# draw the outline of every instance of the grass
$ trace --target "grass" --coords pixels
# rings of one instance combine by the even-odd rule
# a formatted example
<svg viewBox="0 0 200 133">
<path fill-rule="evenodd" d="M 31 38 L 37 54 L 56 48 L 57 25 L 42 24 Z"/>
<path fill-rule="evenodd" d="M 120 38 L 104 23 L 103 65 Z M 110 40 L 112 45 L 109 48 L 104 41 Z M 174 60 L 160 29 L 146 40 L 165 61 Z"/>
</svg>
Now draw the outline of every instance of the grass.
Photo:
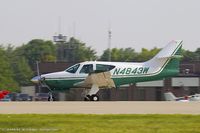
<svg viewBox="0 0 200 133">
<path fill-rule="evenodd" d="M 71 114 L 69 115 L 63 115 L 59 114 L 55 115 L 50 115 L 28 114 L 19 114 L 21 115 L 13 114 L 9 114 L 3 115 L 3 113 L 0 117 L 0 133 L 11 133 L 15 132 L 34 133 L 32 132 L 39 133 L 47 132 L 50 133 L 200 133 L 200 115 L 133 115 L 76 115 Z"/>
</svg>

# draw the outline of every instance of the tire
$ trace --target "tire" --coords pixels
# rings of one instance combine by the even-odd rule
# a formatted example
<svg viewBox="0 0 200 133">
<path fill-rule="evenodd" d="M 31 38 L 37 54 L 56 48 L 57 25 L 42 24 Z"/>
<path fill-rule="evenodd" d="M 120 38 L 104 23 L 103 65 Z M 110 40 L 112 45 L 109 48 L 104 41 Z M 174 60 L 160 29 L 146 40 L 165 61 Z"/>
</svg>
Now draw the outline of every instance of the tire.
<svg viewBox="0 0 200 133">
<path fill-rule="evenodd" d="M 97 95 L 92 95 L 90 99 L 92 101 L 99 101 L 99 96 Z"/>
<path fill-rule="evenodd" d="M 49 101 L 54 101 L 54 97 L 53 96 L 51 100 L 49 95 L 48 100 Z"/>
</svg>

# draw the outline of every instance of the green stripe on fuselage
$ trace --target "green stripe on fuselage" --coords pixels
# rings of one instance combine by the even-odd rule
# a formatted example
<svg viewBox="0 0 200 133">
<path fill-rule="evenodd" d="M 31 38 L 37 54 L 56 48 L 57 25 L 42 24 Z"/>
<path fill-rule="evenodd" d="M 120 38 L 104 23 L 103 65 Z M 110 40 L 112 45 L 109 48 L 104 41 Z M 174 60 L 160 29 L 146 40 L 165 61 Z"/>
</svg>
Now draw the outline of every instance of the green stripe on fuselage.
<svg viewBox="0 0 200 133">
<path fill-rule="evenodd" d="M 46 79 L 45 82 L 51 89 L 58 90 L 66 90 L 72 88 L 76 88 L 74 85 L 74 84 L 85 80 L 83 79 L 74 79 L 76 78 L 71 79 L 65 78 L 67 79 L 62 78 L 64 79 L 52 79 L 50 80 Z"/>
</svg>

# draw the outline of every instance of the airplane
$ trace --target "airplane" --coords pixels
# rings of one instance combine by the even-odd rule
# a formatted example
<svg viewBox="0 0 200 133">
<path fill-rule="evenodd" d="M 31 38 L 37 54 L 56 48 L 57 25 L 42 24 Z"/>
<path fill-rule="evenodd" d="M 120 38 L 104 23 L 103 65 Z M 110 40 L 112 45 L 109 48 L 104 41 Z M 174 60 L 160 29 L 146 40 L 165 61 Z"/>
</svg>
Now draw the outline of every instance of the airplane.
<svg viewBox="0 0 200 133">
<path fill-rule="evenodd" d="M 178 101 L 183 102 L 196 101 L 200 101 L 200 94 L 196 94 L 182 97 L 177 97 L 171 92 L 167 92 L 163 94 L 165 95 L 164 96 L 167 102 L 168 101 Z"/>
<path fill-rule="evenodd" d="M 84 101 L 99 101 L 99 97 L 97 93 L 99 89 L 110 88 L 118 88 L 122 85 L 140 82 L 159 80 L 169 77 L 176 76 L 179 72 L 179 63 L 181 55 L 182 40 L 174 40 L 169 43 L 156 55 L 151 59 L 147 61 L 143 62 L 117 62 L 95 61 L 88 61 L 76 64 L 70 67 L 63 71 L 46 74 L 39 75 L 32 78 L 31 81 L 34 83 L 45 85 L 49 88 L 50 92 L 49 95 L 50 95 L 49 99 L 52 100 L 52 91 L 67 90 L 71 88 L 85 88 L 85 92 Z"/>
</svg>

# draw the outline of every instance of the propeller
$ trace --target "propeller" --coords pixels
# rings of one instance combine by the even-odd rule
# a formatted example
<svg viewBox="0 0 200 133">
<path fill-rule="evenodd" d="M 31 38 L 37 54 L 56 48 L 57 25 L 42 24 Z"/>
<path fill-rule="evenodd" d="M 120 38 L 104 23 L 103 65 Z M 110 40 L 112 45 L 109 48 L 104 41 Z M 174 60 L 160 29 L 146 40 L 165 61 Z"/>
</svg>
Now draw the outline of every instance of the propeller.
<svg viewBox="0 0 200 133">
<path fill-rule="evenodd" d="M 39 62 L 37 61 L 36 60 L 37 72 L 37 76 L 32 78 L 31 81 L 34 83 L 38 84 L 39 92 L 40 93 L 41 92 L 41 88 L 43 87 L 47 87 L 49 90 L 50 91 L 49 94 L 49 101 L 53 101 L 54 100 L 53 97 L 51 88 L 49 88 L 50 87 L 43 82 L 41 81 L 45 80 L 45 77 L 42 77 L 40 74 L 39 66 Z"/>
</svg>

